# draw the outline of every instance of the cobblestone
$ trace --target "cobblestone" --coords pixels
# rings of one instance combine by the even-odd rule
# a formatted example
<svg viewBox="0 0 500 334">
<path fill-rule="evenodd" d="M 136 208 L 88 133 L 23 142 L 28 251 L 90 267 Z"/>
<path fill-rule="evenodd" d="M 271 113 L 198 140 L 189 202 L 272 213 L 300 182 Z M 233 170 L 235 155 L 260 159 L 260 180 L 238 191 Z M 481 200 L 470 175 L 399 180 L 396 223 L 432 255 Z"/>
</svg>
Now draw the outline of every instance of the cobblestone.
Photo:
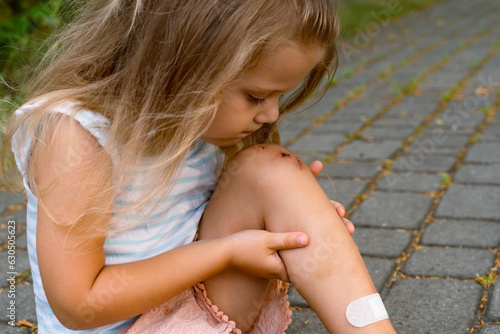
<svg viewBox="0 0 500 334">
<path fill-rule="evenodd" d="M 343 150 L 338 154 L 338 158 L 345 159 L 374 160 L 385 159 L 392 157 L 396 152 L 401 144 L 399 141 L 392 141 L 388 140 L 383 142 L 375 142 L 355 141 L 351 143 Z"/>
<path fill-rule="evenodd" d="M 434 174 L 424 174 L 406 173 L 402 174 L 398 173 L 384 175 L 377 185 L 377 190 L 411 191 L 420 192 L 424 192 L 433 191 L 437 190 L 440 186 L 442 180 L 441 176 Z"/>
<path fill-rule="evenodd" d="M 384 302 L 393 324 L 398 334 L 424 334 L 431 333 L 448 334 L 467 333 L 474 323 L 476 313 L 482 293 L 481 285 L 468 281 L 460 281 L 441 279 L 407 279 L 396 282 L 385 298 Z"/>
<path fill-rule="evenodd" d="M 469 247 L 496 248 L 500 240 L 500 224 L 495 222 L 464 220 L 438 220 L 431 223 L 425 230 L 422 237 L 422 244 L 426 245 L 447 246 L 462 246 Z"/>
<path fill-rule="evenodd" d="M 471 147 L 464 161 L 471 163 L 500 163 L 500 143 L 479 143 Z"/>
<path fill-rule="evenodd" d="M 358 227 L 354 236 L 354 240 L 357 245 L 362 255 L 378 256 L 383 257 L 391 257 L 395 258 L 401 256 L 402 252 L 409 244 L 413 235 L 408 232 L 400 230 L 363 228 Z"/>
<path fill-rule="evenodd" d="M 351 218 L 357 225 L 364 226 L 372 226 L 398 228 L 405 228 L 410 229 L 419 227 L 423 221 L 430 207 L 432 200 L 429 196 L 417 194 L 393 193 L 374 193 L 366 200 L 362 204 L 354 213 Z"/>
<path fill-rule="evenodd" d="M 473 279 L 479 276 L 483 276 L 487 273 L 491 271 L 496 256 L 491 252 L 487 250 L 452 248 L 420 248 L 415 251 L 405 264 L 403 271 L 407 275 L 427 276 L 449 277 L 467 279 Z"/>
<path fill-rule="evenodd" d="M 492 185 L 490 184 L 500 185 L 500 166 L 494 165 L 467 165 L 460 168 L 455 175 L 454 181 L 460 183 L 466 183 L 485 184 Z"/>
<path fill-rule="evenodd" d="M 500 196 L 500 187 L 482 186 L 472 186 L 456 185 L 448 189 L 439 204 L 435 216 L 438 217 L 467 219 L 465 218 L 476 219 L 500 219 L 500 206 L 498 205 Z"/>
</svg>

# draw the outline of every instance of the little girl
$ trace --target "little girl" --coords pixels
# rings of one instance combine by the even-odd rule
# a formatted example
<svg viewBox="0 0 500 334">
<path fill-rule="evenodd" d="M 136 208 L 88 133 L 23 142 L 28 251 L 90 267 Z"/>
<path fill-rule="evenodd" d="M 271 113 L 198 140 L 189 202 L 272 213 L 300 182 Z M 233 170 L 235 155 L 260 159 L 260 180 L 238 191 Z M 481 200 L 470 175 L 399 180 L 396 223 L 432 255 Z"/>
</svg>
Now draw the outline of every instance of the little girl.
<svg viewBox="0 0 500 334">
<path fill-rule="evenodd" d="M 359 253 L 340 216 L 346 211 L 335 202 L 333 207 L 313 177 L 322 169 L 318 162 L 308 167 L 297 157 L 279 145 L 277 120 L 306 101 L 336 64 L 337 20 L 330 0 L 89 0 L 48 54 L 49 63 L 33 83 L 27 104 L 18 109 L 9 122 L 5 145 L 11 144 L 28 198 L 28 243 L 40 333 L 283 333 L 290 322 L 285 282 L 292 282 L 331 333 L 394 333 L 380 300 L 368 303 L 366 297 L 378 296 Z M 11 175 L 4 165 L 4 178 Z"/>
</svg>

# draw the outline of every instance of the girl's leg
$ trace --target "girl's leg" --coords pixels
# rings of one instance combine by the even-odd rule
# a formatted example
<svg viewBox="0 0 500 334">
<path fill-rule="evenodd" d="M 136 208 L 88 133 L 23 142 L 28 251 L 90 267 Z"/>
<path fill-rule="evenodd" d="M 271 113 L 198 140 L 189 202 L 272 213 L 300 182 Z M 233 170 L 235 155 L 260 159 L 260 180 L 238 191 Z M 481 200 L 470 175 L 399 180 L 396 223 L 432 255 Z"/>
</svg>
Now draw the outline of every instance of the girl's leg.
<svg viewBox="0 0 500 334">
<path fill-rule="evenodd" d="M 345 315 L 348 304 L 352 301 L 376 292 L 370 277 L 357 248 L 341 220 L 307 166 L 284 148 L 274 145 L 258 145 L 242 151 L 231 160 L 204 214 L 200 228 L 200 239 L 219 237 L 247 229 L 265 229 L 271 232 L 303 231 L 309 235 L 309 244 L 306 248 L 280 251 L 280 255 L 286 266 L 291 282 L 317 314 L 330 333 L 395 333 L 388 319 L 362 328 L 356 328 L 349 324 Z M 237 271 L 227 270 L 205 281 L 207 292 L 212 301 L 232 319 L 236 321 L 239 328 L 245 332 L 251 327 L 262 305 L 269 286 L 269 280 L 253 277 Z"/>
</svg>

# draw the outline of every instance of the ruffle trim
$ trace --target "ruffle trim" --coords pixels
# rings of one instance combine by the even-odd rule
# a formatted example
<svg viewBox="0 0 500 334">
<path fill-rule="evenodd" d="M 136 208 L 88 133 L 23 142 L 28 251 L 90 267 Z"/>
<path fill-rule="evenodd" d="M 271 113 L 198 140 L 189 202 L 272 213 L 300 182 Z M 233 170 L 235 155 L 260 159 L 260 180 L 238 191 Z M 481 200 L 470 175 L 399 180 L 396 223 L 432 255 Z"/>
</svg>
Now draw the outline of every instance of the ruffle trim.
<svg viewBox="0 0 500 334">
<path fill-rule="evenodd" d="M 220 333 L 237 334 L 242 334 L 241 330 L 237 329 L 235 321 L 229 320 L 228 316 L 224 314 L 224 312 L 219 310 L 217 306 L 213 304 L 211 300 L 208 297 L 205 287 L 202 283 L 197 283 L 193 288 L 196 294 L 201 295 L 203 301 L 205 305 L 210 312 L 218 321 L 222 323 L 226 323 L 227 325 L 226 329 Z"/>
<path fill-rule="evenodd" d="M 290 303 L 288 299 L 289 296 L 288 296 L 287 292 L 289 287 L 289 283 L 284 282 L 276 280 L 278 285 L 279 283 L 281 286 L 279 290 L 282 297 L 282 299 L 280 299 L 282 303 L 281 307 L 280 308 L 282 312 L 282 320 L 281 325 L 279 329 L 279 334 L 285 334 L 285 332 L 288 327 L 292 322 L 292 312 L 290 308 Z"/>
<path fill-rule="evenodd" d="M 266 299 L 266 302 L 277 297 L 280 301 L 281 321 L 277 334 L 286 334 L 285 331 L 292 322 L 292 312 L 290 309 L 290 304 L 287 293 L 289 285 L 288 283 L 277 280 L 273 280 L 269 289 L 269 294 Z M 216 319 L 221 323 L 227 323 L 227 328 L 221 333 L 236 334 L 242 334 L 241 330 L 236 327 L 236 323 L 228 318 L 229 317 L 215 305 L 213 303 L 209 298 L 204 285 L 202 283 L 198 283 L 193 288 L 196 294 L 200 296 L 207 308 L 213 316 Z M 256 319 L 257 323 L 262 314 L 259 314 Z M 252 328 L 249 331 L 250 334 L 252 332 Z"/>
</svg>

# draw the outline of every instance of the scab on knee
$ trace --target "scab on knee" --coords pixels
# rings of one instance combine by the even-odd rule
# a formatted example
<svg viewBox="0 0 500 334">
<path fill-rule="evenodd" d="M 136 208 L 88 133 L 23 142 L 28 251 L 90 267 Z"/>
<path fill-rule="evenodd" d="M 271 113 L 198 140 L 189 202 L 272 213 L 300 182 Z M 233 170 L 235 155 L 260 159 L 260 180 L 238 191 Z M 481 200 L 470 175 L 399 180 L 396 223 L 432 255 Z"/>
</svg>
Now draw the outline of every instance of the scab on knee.
<svg viewBox="0 0 500 334">
<path fill-rule="evenodd" d="M 304 162 L 297 156 L 280 145 L 272 144 L 258 144 L 244 149 L 239 152 L 232 158 L 238 166 L 246 166 L 252 170 L 255 168 L 265 173 L 271 173 L 275 176 L 285 170 L 289 170 L 290 166 L 293 166 L 295 170 L 303 171 L 307 171 L 309 170 Z M 256 171 L 254 172 L 258 173 L 260 172 Z"/>
<path fill-rule="evenodd" d="M 302 168 L 304 164 L 300 158 L 291 153 L 286 153 L 288 152 L 281 151 L 277 156 L 285 159 L 288 158 L 289 158 L 296 161 L 297 165 L 298 165 L 299 169 L 303 169 Z"/>
</svg>

